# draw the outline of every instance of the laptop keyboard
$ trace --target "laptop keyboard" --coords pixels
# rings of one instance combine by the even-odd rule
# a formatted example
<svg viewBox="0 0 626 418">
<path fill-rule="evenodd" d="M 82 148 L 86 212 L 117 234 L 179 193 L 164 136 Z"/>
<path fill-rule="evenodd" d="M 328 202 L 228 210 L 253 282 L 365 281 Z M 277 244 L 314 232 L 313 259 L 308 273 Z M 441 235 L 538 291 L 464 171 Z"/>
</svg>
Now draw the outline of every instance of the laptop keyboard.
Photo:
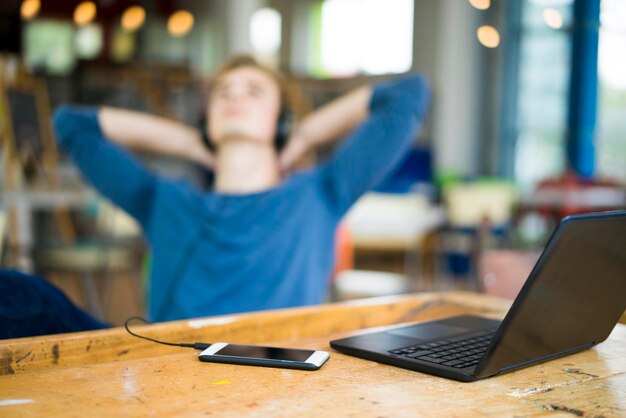
<svg viewBox="0 0 626 418">
<path fill-rule="evenodd" d="M 389 351 L 389 353 L 396 355 L 456 368 L 463 368 L 475 366 L 481 360 L 497 329 L 489 329 L 485 333 L 464 338 L 453 338 L 411 346 Z"/>
</svg>

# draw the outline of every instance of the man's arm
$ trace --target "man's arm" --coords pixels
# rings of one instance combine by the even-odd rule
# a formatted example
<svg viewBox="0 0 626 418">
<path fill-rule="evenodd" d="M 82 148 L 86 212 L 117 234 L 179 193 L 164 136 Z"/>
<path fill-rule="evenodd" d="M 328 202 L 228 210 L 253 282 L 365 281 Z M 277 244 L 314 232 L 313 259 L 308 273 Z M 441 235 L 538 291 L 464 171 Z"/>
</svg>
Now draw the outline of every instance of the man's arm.
<svg viewBox="0 0 626 418">
<path fill-rule="evenodd" d="M 368 107 L 373 89 L 369 86 L 363 86 L 344 95 L 323 106 L 304 118 L 301 122 L 297 124 L 292 133 L 287 146 L 281 154 L 280 159 L 281 170 L 285 171 L 292 167 L 302 155 L 309 150 L 324 144 L 344 137 L 367 118 L 369 111 Z"/>
<path fill-rule="evenodd" d="M 99 121 L 103 134 L 110 140 L 122 146 L 131 150 L 152 152 L 176 157 L 200 164 L 207 168 L 213 168 L 213 157 L 209 150 L 203 145 L 199 131 L 175 121 L 138 112 L 107 107 L 102 107 L 99 112 Z"/>
<path fill-rule="evenodd" d="M 68 106 L 60 106 L 54 113 L 53 121 L 57 140 L 65 152 L 70 156 L 85 178 L 103 195 L 134 217 L 145 228 L 149 222 L 158 179 L 151 171 L 147 169 L 128 152 L 112 141 L 108 141 L 103 135 L 100 125 L 98 109 L 92 108 Z"/>
<path fill-rule="evenodd" d="M 426 113 L 430 96 L 428 85 L 424 78 L 413 75 L 377 85 L 372 88 L 369 103 L 369 114 L 364 123 L 360 124 L 341 144 L 333 156 L 319 169 L 319 173 L 322 189 L 338 214 L 342 214 L 363 194 L 375 186 L 399 164 L 410 149 L 416 133 Z"/>
</svg>

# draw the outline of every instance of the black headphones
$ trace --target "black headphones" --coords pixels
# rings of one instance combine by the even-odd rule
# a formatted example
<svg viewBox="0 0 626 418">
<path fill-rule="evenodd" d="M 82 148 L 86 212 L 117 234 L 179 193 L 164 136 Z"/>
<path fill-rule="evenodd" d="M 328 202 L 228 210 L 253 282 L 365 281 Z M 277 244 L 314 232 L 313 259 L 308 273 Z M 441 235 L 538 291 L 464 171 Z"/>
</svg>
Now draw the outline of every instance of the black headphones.
<svg viewBox="0 0 626 418">
<path fill-rule="evenodd" d="M 274 146 L 277 153 L 281 152 L 287 144 L 289 137 L 293 121 L 293 115 L 291 111 L 286 108 L 282 108 L 279 114 L 276 127 L 276 132 L 274 140 Z M 200 132 L 203 144 L 211 151 L 215 152 L 216 148 L 209 136 L 208 131 L 208 125 L 206 115 L 203 114 L 198 123 L 198 128 Z"/>
</svg>

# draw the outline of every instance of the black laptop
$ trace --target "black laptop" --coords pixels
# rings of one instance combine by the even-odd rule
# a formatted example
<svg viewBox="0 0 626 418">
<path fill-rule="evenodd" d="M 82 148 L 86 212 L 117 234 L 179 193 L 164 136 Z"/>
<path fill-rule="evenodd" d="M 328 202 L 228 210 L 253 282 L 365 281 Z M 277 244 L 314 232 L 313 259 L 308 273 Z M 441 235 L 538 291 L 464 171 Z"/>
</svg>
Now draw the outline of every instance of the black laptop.
<svg viewBox="0 0 626 418">
<path fill-rule="evenodd" d="M 563 219 L 553 234 L 505 318 L 501 321 L 474 316 L 459 316 L 441 320 L 399 327 L 332 341 L 329 345 L 339 351 L 362 358 L 461 381 L 472 381 L 497 375 L 590 348 L 606 339 L 626 308 L 626 210 L 570 216 Z"/>
</svg>

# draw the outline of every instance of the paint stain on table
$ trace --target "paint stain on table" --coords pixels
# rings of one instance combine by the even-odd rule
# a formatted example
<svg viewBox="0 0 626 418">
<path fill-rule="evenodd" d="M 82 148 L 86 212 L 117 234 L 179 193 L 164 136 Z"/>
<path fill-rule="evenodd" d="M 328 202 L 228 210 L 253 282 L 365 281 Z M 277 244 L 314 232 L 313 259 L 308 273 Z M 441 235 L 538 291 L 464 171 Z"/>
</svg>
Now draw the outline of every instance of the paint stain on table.
<svg viewBox="0 0 626 418">
<path fill-rule="evenodd" d="M 231 384 L 231 381 L 227 380 L 219 380 L 211 383 L 211 384 L 216 385 L 227 385 Z"/>
</svg>

